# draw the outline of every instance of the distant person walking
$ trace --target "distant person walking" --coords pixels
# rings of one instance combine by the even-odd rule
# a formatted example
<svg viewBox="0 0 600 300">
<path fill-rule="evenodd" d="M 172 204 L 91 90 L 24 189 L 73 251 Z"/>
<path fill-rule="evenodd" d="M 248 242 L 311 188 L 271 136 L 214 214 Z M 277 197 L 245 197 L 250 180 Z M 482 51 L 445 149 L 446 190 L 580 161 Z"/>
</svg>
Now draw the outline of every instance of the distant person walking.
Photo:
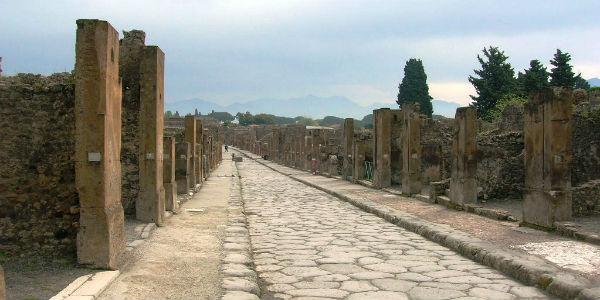
<svg viewBox="0 0 600 300">
<path fill-rule="evenodd" d="M 225 152 L 228 152 L 228 146 L 227 145 L 223 146 L 225 147 Z"/>
</svg>

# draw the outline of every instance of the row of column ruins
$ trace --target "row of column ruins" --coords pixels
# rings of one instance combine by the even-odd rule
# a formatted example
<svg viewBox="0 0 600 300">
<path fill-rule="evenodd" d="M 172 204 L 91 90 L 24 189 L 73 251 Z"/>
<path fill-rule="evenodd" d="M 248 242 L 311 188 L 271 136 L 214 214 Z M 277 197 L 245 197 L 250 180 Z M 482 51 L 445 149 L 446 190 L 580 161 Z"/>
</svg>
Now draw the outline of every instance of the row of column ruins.
<svg viewBox="0 0 600 300">
<path fill-rule="evenodd" d="M 265 158 L 284 165 L 329 176 L 335 176 L 355 182 L 371 180 L 374 188 L 388 188 L 392 186 L 401 186 L 401 193 L 407 195 L 428 194 L 432 201 L 443 194 L 447 194 L 451 206 L 460 206 L 478 203 L 478 187 L 476 175 L 478 160 L 477 140 L 478 124 L 476 109 L 472 107 L 457 108 L 452 135 L 451 164 L 449 181 L 445 184 L 438 182 L 423 182 L 421 130 L 425 117 L 419 113 L 419 106 L 408 104 L 398 109 L 383 108 L 373 111 L 373 132 L 355 129 L 353 118 L 346 119 L 340 131 L 329 128 L 297 125 L 277 126 L 252 126 L 236 128 L 227 132 L 226 142 L 240 148 L 259 154 Z M 570 174 L 573 91 L 567 89 L 551 88 L 533 96 L 525 107 L 524 124 L 524 154 L 525 176 L 523 202 L 523 224 L 551 229 L 556 221 L 565 221 L 571 219 L 571 178 Z"/>
</svg>

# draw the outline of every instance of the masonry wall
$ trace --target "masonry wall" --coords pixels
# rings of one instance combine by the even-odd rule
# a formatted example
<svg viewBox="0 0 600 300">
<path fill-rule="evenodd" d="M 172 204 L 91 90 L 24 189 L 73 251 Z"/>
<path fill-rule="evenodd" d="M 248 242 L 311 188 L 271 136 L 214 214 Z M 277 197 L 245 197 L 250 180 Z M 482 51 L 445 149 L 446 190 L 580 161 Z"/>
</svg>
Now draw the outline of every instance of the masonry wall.
<svg viewBox="0 0 600 300">
<path fill-rule="evenodd" d="M 73 160 L 75 149 L 74 90 L 74 78 L 72 74 L 62 73 L 44 77 L 39 75 L 25 74 L 0 78 L 0 138 L 0 202 L 0 243 L 3 251 L 10 253 L 23 252 L 34 252 L 57 255 L 70 254 L 74 255 L 76 250 L 75 242 L 79 221 L 79 200 L 75 185 L 75 168 Z"/>
</svg>

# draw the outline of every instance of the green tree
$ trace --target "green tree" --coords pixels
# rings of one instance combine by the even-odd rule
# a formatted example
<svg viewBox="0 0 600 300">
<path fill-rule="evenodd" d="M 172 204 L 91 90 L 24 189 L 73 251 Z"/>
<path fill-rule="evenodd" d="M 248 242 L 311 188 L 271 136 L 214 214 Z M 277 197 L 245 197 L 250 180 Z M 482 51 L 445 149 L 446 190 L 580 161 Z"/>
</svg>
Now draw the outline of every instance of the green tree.
<svg viewBox="0 0 600 300">
<path fill-rule="evenodd" d="M 525 70 L 524 73 L 519 73 L 518 80 L 524 96 L 528 95 L 532 93 L 538 92 L 545 88 L 549 86 L 548 77 L 549 79 L 549 74 L 547 70 L 541 63 L 539 60 L 530 60 L 530 68 Z"/>
<path fill-rule="evenodd" d="M 498 47 L 491 46 L 483 49 L 483 58 L 478 54 L 477 59 L 481 66 L 481 70 L 474 70 L 476 76 L 469 76 L 469 81 L 474 87 L 478 96 L 470 96 L 474 101 L 473 105 L 476 107 L 479 116 L 483 119 L 490 120 L 489 111 L 494 108 L 497 102 L 504 96 L 515 92 L 517 87 L 514 71 L 511 65 L 507 62 L 508 58 Z"/>
<path fill-rule="evenodd" d="M 249 125 L 254 124 L 254 116 L 249 112 L 244 113 L 238 112 L 236 115 L 237 120 L 238 118 L 239 125 L 245 126 Z"/>
<path fill-rule="evenodd" d="M 507 94 L 500 98 L 494 107 L 489 112 L 489 119 L 495 121 L 499 120 L 503 112 L 507 107 L 512 106 L 523 106 L 528 100 L 528 98 L 524 96 L 513 94 Z"/>
<path fill-rule="evenodd" d="M 275 117 L 274 115 L 261 113 L 254 116 L 254 120 L 253 124 L 261 125 L 270 124 L 275 124 Z"/>
<path fill-rule="evenodd" d="M 559 49 L 556 50 L 558 51 L 554 54 L 554 58 L 550 62 L 553 67 L 550 74 L 550 85 L 558 87 L 564 87 L 573 88 L 576 82 L 576 78 L 570 63 L 571 57 L 569 53 L 563 52 Z"/>
<path fill-rule="evenodd" d="M 582 89 L 589 90 L 591 89 L 591 85 L 588 82 L 588 81 L 581 77 L 581 74 L 579 74 L 575 77 L 575 81 L 574 88 L 577 89 Z"/>
<path fill-rule="evenodd" d="M 428 116 L 432 115 L 433 111 L 431 102 L 432 98 L 429 94 L 429 89 L 427 83 L 427 77 L 421 59 L 410 58 L 406 63 L 404 70 L 404 76 L 399 86 L 399 92 L 397 98 L 397 102 L 400 106 L 406 103 L 418 103 L 420 106 L 420 111 Z"/>
<path fill-rule="evenodd" d="M 173 113 L 169 110 L 168 109 L 165 113 L 165 118 L 171 118 L 173 117 Z"/>
<path fill-rule="evenodd" d="M 315 126 L 319 125 L 317 123 L 314 119 L 307 117 L 299 116 L 295 118 L 294 119 L 296 124 L 301 124 L 307 126 Z"/>
</svg>

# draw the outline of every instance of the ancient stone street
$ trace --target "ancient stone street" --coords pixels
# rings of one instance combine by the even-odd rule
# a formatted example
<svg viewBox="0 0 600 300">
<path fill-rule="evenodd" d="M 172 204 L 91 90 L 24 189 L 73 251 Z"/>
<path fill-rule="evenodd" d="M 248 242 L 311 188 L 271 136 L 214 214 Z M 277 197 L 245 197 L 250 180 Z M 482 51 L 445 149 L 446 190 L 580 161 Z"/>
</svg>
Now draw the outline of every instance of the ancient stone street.
<svg viewBox="0 0 600 300">
<path fill-rule="evenodd" d="M 252 160 L 245 160 L 237 165 L 242 179 L 242 195 L 248 220 L 253 255 L 263 299 L 489 299 L 548 298 L 535 287 L 524 286 L 496 271 L 467 259 L 448 249 L 385 221 L 323 192 L 305 185 L 272 170 Z"/>
</svg>

